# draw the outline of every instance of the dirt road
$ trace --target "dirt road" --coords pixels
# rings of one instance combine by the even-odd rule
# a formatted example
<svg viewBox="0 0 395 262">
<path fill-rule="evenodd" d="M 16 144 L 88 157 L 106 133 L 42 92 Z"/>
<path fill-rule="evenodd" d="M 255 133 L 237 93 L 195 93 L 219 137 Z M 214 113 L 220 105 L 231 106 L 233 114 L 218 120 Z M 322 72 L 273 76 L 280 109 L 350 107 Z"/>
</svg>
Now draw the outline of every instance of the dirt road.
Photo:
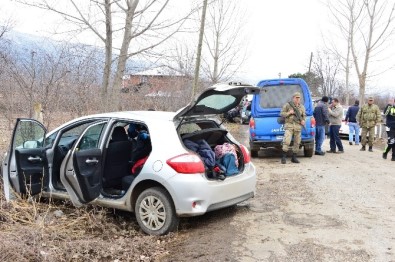
<svg viewBox="0 0 395 262">
<path fill-rule="evenodd" d="M 202 217 L 182 220 L 181 228 L 167 255 L 161 261 L 329 261 L 395 261 L 395 162 L 382 159 L 380 150 L 360 152 L 358 146 L 348 144 L 344 141 L 345 154 L 330 154 L 308 158 L 300 157 L 301 163 L 281 165 L 279 159 L 279 153 L 273 150 L 261 152 L 266 156 L 252 159 L 257 168 L 258 180 L 256 197 L 233 208 L 217 211 Z M 236 135 L 237 139 L 247 145 L 247 126 L 243 126 L 241 131 Z M 328 140 L 323 148 L 328 149 Z"/>
</svg>

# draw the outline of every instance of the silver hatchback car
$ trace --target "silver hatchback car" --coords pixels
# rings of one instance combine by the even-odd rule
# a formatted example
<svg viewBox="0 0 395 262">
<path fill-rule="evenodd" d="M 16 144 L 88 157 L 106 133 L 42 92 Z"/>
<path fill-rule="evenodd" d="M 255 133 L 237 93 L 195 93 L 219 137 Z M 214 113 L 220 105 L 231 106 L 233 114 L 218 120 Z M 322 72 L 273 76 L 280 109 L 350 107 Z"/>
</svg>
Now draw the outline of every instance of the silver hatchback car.
<svg viewBox="0 0 395 262">
<path fill-rule="evenodd" d="M 209 211 L 237 204 L 254 196 L 256 188 L 256 171 L 246 148 L 235 140 L 224 127 L 216 115 L 220 115 L 239 104 L 243 96 L 260 91 L 256 87 L 240 84 L 229 83 L 216 85 L 205 90 L 194 102 L 177 112 L 141 111 L 119 112 L 91 115 L 72 120 L 47 133 L 43 125 L 33 119 L 18 119 L 13 134 L 9 152 L 5 155 L 2 170 L 5 195 L 8 201 L 12 200 L 16 193 L 29 196 L 40 194 L 47 198 L 69 199 L 76 207 L 91 204 L 134 212 L 141 229 L 148 234 L 161 235 L 177 229 L 180 217 L 201 215 Z"/>
</svg>

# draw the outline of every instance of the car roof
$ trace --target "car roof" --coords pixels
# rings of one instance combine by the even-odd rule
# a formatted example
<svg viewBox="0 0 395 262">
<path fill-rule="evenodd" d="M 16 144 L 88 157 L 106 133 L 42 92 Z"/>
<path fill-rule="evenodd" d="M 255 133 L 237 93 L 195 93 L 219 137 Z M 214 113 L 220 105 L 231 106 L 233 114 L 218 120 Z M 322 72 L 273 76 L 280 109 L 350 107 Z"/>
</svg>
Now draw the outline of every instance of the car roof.
<svg viewBox="0 0 395 262">
<path fill-rule="evenodd" d="M 74 122 L 81 121 L 87 119 L 96 118 L 100 119 L 101 118 L 116 118 L 128 120 L 139 121 L 149 124 L 150 123 L 156 123 L 166 121 L 172 121 L 175 114 L 175 112 L 159 111 L 121 111 L 117 112 L 112 112 L 88 115 L 73 119 L 57 127 L 49 133 L 52 133 Z"/>
<path fill-rule="evenodd" d="M 175 114 L 175 112 L 159 111 L 120 111 L 118 112 L 113 112 L 97 114 L 86 116 L 82 118 L 85 118 L 100 117 L 121 118 L 137 120 L 145 121 L 146 122 L 150 120 L 161 121 L 171 121 Z"/>
</svg>

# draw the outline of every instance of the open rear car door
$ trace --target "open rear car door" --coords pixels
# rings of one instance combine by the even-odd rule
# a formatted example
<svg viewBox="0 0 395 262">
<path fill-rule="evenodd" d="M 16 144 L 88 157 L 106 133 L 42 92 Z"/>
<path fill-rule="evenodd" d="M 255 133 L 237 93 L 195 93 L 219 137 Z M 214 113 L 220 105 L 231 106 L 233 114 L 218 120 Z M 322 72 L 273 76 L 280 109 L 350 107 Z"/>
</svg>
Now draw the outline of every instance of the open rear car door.
<svg viewBox="0 0 395 262">
<path fill-rule="evenodd" d="M 68 193 L 73 204 L 78 207 L 90 202 L 99 196 L 102 188 L 102 182 L 103 154 L 105 129 L 107 125 L 107 121 L 99 121 L 101 122 L 96 122 L 86 128 L 81 134 L 72 148 L 66 156 L 61 166 L 60 178 Z"/>
<path fill-rule="evenodd" d="M 47 165 L 44 141 L 46 130 L 44 126 L 38 121 L 31 119 L 18 118 L 14 128 L 10 147 L 6 157 L 3 163 L 3 168 L 2 172 L 4 185 L 5 198 L 10 201 L 11 195 L 11 188 L 18 193 L 32 196 L 41 192 L 47 185 L 48 164 Z"/>
</svg>

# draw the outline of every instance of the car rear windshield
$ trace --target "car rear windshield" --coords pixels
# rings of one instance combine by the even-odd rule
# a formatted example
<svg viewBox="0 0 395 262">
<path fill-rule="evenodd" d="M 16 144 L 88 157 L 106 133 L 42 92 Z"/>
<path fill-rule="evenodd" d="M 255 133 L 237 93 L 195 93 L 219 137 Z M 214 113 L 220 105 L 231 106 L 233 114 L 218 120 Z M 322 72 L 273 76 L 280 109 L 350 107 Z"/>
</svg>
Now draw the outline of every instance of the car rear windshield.
<svg viewBox="0 0 395 262">
<path fill-rule="evenodd" d="M 304 102 L 302 88 L 298 85 L 274 85 L 272 86 L 266 86 L 261 89 L 260 94 L 260 107 L 263 108 L 282 108 L 284 104 L 292 100 L 292 97 L 295 92 L 300 92 L 298 93 L 302 94 L 301 101 L 302 105 Z"/>
</svg>

